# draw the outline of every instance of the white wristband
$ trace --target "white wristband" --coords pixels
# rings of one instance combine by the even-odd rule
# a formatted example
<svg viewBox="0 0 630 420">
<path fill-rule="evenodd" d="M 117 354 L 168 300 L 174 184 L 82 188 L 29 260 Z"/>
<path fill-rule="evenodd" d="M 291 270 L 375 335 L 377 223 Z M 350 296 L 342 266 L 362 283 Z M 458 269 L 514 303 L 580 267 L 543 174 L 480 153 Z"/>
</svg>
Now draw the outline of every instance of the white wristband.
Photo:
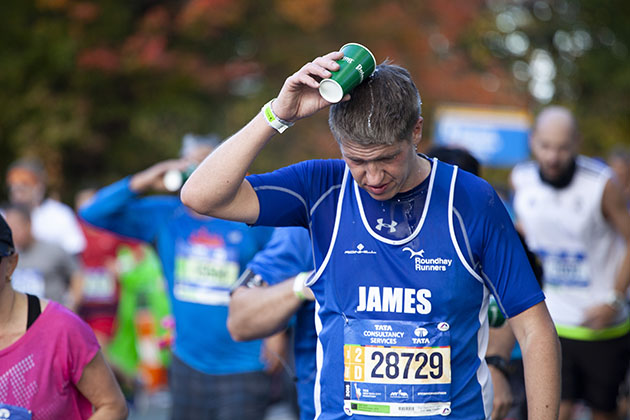
<svg viewBox="0 0 630 420">
<path fill-rule="evenodd" d="M 304 289 L 305 283 L 309 276 L 310 276 L 311 272 L 302 272 L 295 276 L 293 284 L 293 291 L 297 297 L 301 300 L 305 300 L 307 298 L 304 294 Z"/>
<path fill-rule="evenodd" d="M 615 290 L 610 293 L 610 294 L 607 300 L 606 299 L 606 304 L 610 306 L 617 311 L 621 310 L 624 307 L 625 303 L 624 295 L 620 292 L 619 292 Z"/>
<path fill-rule="evenodd" d="M 287 128 L 291 127 L 294 123 L 283 120 L 276 116 L 272 109 L 271 104 L 277 98 L 274 98 L 264 105 L 261 109 L 263 116 L 269 125 L 280 133 L 283 133 Z"/>
</svg>

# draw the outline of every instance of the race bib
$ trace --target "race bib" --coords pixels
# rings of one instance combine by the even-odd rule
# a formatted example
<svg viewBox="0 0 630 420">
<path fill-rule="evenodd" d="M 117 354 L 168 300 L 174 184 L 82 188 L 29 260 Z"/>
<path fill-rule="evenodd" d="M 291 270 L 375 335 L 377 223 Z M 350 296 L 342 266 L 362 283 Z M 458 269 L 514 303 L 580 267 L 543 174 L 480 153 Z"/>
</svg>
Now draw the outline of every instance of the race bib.
<svg viewBox="0 0 630 420">
<path fill-rule="evenodd" d="M 90 267 L 85 269 L 84 274 L 84 278 L 83 299 L 89 302 L 111 302 L 116 300 L 116 280 L 114 276 L 110 271 L 103 268 L 94 268 Z"/>
<path fill-rule="evenodd" d="M 344 328 L 344 412 L 348 415 L 358 414 L 385 417 L 403 416 L 408 417 L 447 415 L 451 413 L 451 365 L 450 326 L 446 323 L 422 323 L 402 321 L 362 320 L 352 319 L 347 322 Z"/>
<path fill-rule="evenodd" d="M 28 410 L 22 407 L 13 406 L 8 404 L 0 403 L 0 420 L 32 420 L 32 413 Z"/>
<path fill-rule="evenodd" d="M 230 287 L 238 278 L 240 267 L 235 255 L 231 255 L 225 247 L 215 247 L 196 244 L 190 245 L 181 243 L 177 248 L 175 264 L 174 295 L 177 300 L 210 305 L 228 305 Z"/>
<path fill-rule="evenodd" d="M 546 284 L 551 285 L 577 287 L 589 287 L 589 271 L 587 263 L 586 256 L 583 254 L 547 253 L 542 253 L 541 257 L 543 266 L 543 271 Z"/>
</svg>

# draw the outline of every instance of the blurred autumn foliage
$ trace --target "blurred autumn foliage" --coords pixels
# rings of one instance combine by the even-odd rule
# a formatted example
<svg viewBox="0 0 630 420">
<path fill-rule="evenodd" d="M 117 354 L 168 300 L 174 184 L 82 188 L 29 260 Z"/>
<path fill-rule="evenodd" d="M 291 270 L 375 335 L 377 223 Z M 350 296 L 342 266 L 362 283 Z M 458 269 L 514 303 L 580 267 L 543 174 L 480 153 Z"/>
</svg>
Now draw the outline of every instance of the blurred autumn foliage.
<svg viewBox="0 0 630 420">
<path fill-rule="evenodd" d="M 387 57 L 411 70 L 423 98 L 426 142 L 430 141 L 433 110 L 438 103 L 454 102 L 513 106 L 534 109 L 537 103 L 513 76 L 506 56 L 494 53 L 482 35 L 493 28 L 495 10 L 482 0 L 427 0 L 410 2 L 401 0 L 364 0 L 360 2 L 325 0 L 272 0 L 265 2 L 250 0 L 34 0 L 5 0 L 0 22 L 0 171 L 18 156 L 35 155 L 45 160 L 52 188 L 68 203 L 77 189 L 88 184 L 99 186 L 178 154 L 181 136 L 188 132 L 201 134 L 215 132 L 225 137 L 239 129 L 279 90 L 285 78 L 314 57 L 339 48 L 345 42 L 359 42 L 369 47 L 380 62 Z M 271 170 L 309 157 L 337 157 L 337 148 L 328 131 L 324 112 L 277 136 L 256 162 L 253 171 Z M 628 134 L 627 125 L 616 128 L 620 134 Z"/>
<path fill-rule="evenodd" d="M 464 47 L 478 51 L 473 57 L 476 63 L 482 66 L 497 59 L 511 73 L 517 89 L 536 99 L 531 108 L 535 112 L 539 106 L 550 102 L 563 104 L 573 110 L 576 115 L 584 140 L 581 152 L 605 158 L 610 149 L 620 146 L 630 147 L 630 53 L 630 27 L 627 23 L 630 18 L 630 3 L 623 0 L 608 0 L 595 2 L 586 0 L 537 0 L 533 1 L 511 0 L 489 0 L 483 15 L 467 28 L 469 32 Z M 482 39 L 485 48 L 479 49 L 475 38 Z"/>
</svg>

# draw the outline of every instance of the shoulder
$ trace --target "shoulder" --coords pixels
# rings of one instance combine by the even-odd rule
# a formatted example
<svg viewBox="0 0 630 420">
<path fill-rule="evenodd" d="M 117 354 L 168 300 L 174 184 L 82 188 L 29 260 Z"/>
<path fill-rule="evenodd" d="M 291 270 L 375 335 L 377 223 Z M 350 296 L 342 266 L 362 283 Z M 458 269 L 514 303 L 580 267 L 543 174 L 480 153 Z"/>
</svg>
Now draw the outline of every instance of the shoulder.
<svg viewBox="0 0 630 420">
<path fill-rule="evenodd" d="M 510 176 L 510 180 L 514 188 L 516 188 L 522 184 L 526 182 L 530 182 L 531 178 L 538 177 L 538 164 L 534 161 L 529 161 L 517 164 L 512 170 Z"/>
<path fill-rule="evenodd" d="M 289 168 L 293 167 L 297 170 L 299 170 L 310 173 L 332 174 L 340 172 L 343 173 L 343 169 L 345 165 L 344 161 L 340 159 L 313 159 L 300 162 L 289 166 Z"/>
<path fill-rule="evenodd" d="M 46 328 L 51 330 L 60 335 L 72 337 L 77 335 L 91 337 L 95 337 L 93 332 L 86 322 L 82 320 L 79 316 L 58 302 L 47 300 L 41 300 L 42 310 L 42 320 L 46 322 Z"/>
<path fill-rule="evenodd" d="M 318 160 L 311 160 L 303 162 L 305 169 L 309 172 L 315 174 L 319 174 L 323 178 L 341 178 L 343 175 L 345 167 L 345 162 L 340 159 L 320 159 Z"/>
<path fill-rule="evenodd" d="M 83 322 L 77 315 L 61 304 L 55 301 L 40 298 L 40 302 L 42 314 L 48 318 L 57 320 L 66 321 L 70 322 L 70 324 L 77 322 Z"/>
<path fill-rule="evenodd" d="M 471 237 L 483 238 L 497 229 L 502 230 L 507 226 L 513 224 L 502 199 L 492 186 L 488 182 L 481 178 L 462 170 L 458 175 L 455 187 L 454 204 L 454 212 L 458 213 L 457 217 L 461 217 L 464 223 L 465 229 Z"/>
<path fill-rule="evenodd" d="M 340 185 L 344 176 L 345 164 L 342 160 L 336 159 L 330 159 L 326 160 L 310 160 L 297 163 L 274 171 L 269 173 L 248 176 L 247 179 L 258 194 L 265 191 L 271 191 L 288 192 L 299 196 L 308 201 L 315 202 L 331 188 Z"/>
<path fill-rule="evenodd" d="M 34 211 L 35 215 L 39 214 L 43 214 L 47 216 L 54 217 L 68 217 L 75 218 L 75 214 L 71 207 L 65 204 L 50 198 L 46 198 Z"/>
<path fill-rule="evenodd" d="M 455 187 L 455 198 L 454 196 L 455 205 L 460 204 L 460 205 L 465 204 L 474 208 L 479 208 L 481 204 L 494 204 L 494 202 L 498 197 L 493 187 L 485 180 L 475 175 L 460 169 L 458 172 Z"/>
<path fill-rule="evenodd" d="M 81 378 L 84 368 L 94 357 L 99 350 L 100 346 L 93 331 L 86 322 L 81 319 L 74 313 L 59 303 L 49 300 L 42 308 L 42 313 L 33 326 L 38 325 L 39 339 L 45 340 L 46 344 L 54 349 L 54 359 L 55 368 L 64 371 L 64 375 L 69 378 L 76 384 Z"/>
<path fill-rule="evenodd" d="M 345 164 L 342 160 L 336 159 L 320 159 L 316 160 L 310 160 L 304 161 L 278 169 L 272 172 L 264 174 L 247 176 L 249 181 L 255 188 L 270 176 L 280 176 L 284 177 L 289 176 L 305 179 L 315 178 L 316 179 L 333 179 L 342 177 Z"/>
<path fill-rule="evenodd" d="M 586 177 L 596 179 L 606 179 L 606 180 L 612 176 L 612 170 L 602 161 L 592 158 L 580 155 L 576 159 L 576 165 L 580 175 Z"/>
</svg>

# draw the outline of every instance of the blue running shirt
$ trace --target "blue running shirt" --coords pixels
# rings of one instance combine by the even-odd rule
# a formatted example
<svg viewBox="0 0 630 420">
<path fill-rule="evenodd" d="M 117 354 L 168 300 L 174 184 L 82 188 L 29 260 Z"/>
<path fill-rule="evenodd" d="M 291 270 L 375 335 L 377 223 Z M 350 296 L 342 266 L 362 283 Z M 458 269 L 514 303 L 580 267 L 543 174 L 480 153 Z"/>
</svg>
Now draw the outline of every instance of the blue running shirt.
<svg viewBox="0 0 630 420">
<path fill-rule="evenodd" d="M 276 229 L 266 247 L 256 255 L 248 265 L 249 269 L 260 276 L 269 284 L 273 285 L 281 282 L 302 272 L 313 270 L 313 265 L 310 236 L 307 230 L 301 227 L 286 227 Z M 305 301 L 296 313 L 294 325 L 294 348 L 296 385 L 298 397 L 298 403 L 301 420 L 312 420 L 315 415 L 313 396 L 316 372 L 316 356 L 315 351 L 317 338 L 314 321 L 315 302 Z"/>
<path fill-rule="evenodd" d="M 130 178 L 126 178 L 100 190 L 89 204 L 80 209 L 80 216 L 91 224 L 118 234 L 152 243 L 158 253 L 166 280 L 171 308 L 175 321 L 175 337 L 173 348 L 175 355 L 189 366 L 207 374 L 220 375 L 259 371 L 264 368 L 261 358 L 261 341 L 235 342 L 231 337 L 226 326 L 230 288 L 253 256 L 264 247 L 272 232 L 269 228 L 251 228 L 244 224 L 217 219 L 195 214 L 182 204 L 178 198 L 173 196 L 153 196 L 140 198 L 129 187 Z"/>
<path fill-rule="evenodd" d="M 487 310 L 489 295 L 493 294 L 505 316 L 514 316 L 544 299 L 507 212 L 493 189 L 484 180 L 434 159 L 429 179 L 411 192 L 402 193 L 388 201 L 392 211 L 360 190 L 341 160 L 303 162 L 269 174 L 247 177 L 259 196 L 261 212 L 257 224 L 306 226 L 311 229 L 316 271 L 312 288 L 316 296 L 317 358 L 318 373 L 315 385 L 315 406 L 318 419 L 373 418 L 424 418 L 489 419 L 492 403 L 492 390 L 489 372 L 484 360 L 488 334 Z M 402 201 L 404 211 L 395 211 Z"/>
</svg>

